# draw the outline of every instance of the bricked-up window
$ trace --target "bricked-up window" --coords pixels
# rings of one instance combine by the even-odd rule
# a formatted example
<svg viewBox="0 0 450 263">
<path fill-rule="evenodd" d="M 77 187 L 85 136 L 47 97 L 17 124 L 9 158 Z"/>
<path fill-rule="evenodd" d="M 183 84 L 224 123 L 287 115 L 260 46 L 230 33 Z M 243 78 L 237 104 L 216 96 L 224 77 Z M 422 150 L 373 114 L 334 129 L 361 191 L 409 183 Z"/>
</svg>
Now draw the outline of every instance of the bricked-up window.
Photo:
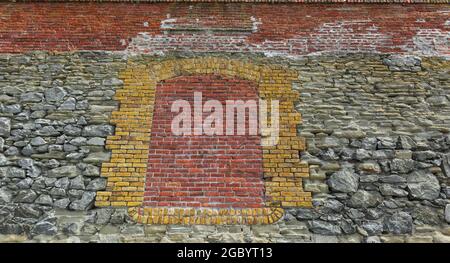
<svg viewBox="0 0 450 263">
<path fill-rule="evenodd" d="M 111 122 L 116 126 L 114 136 L 108 136 L 106 147 L 112 152 L 110 161 L 102 163 L 101 175 L 108 178 L 106 191 L 97 191 L 96 206 L 129 207 L 128 212 L 132 219 L 138 222 L 152 224 L 270 224 L 282 218 L 285 207 L 311 207 L 311 193 L 303 191 L 302 180 L 309 175 L 308 164 L 300 160 L 299 151 L 305 150 L 305 139 L 297 136 L 296 129 L 302 118 L 293 106 L 299 94 L 292 89 L 292 82 L 298 80 L 298 72 L 274 64 L 267 66 L 251 61 L 214 57 L 199 57 L 157 61 L 150 59 L 136 63 L 132 61 L 121 74 L 124 84 L 123 88 L 116 91 L 115 98 L 120 104 L 120 108 L 111 114 Z M 195 91 L 201 91 L 205 100 L 212 98 L 221 101 L 227 100 L 240 101 L 252 99 L 261 104 L 269 99 L 279 101 L 279 140 L 274 144 L 267 145 L 267 136 L 259 137 L 250 133 L 221 137 L 176 137 L 169 128 L 173 114 L 167 110 L 173 99 L 182 99 L 187 103 L 195 97 Z"/>
<path fill-rule="evenodd" d="M 226 119 L 225 108 L 226 100 L 258 100 L 257 87 L 251 81 L 229 78 L 218 75 L 199 75 L 178 77 L 164 81 L 157 85 L 149 154 L 144 201 L 144 206 L 155 207 L 198 207 L 235 208 L 264 207 L 264 188 L 261 139 L 259 135 L 245 135 L 187 135 L 176 136 L 171 131 L 171 122 L 178 113 L 171 111 L 171 105 L 178 100 L 188 101 L 192 107 L 192 120 L 194 111 L 194 92 L 201 92 L 203 102 L 210 100 L 218 100 L 223 106 L 223 120 Z M 210 113 L 203 113 L 203 118 L 207 117 Z M 248 114 L 245 121 L 248 128 Z"/>
</svg>

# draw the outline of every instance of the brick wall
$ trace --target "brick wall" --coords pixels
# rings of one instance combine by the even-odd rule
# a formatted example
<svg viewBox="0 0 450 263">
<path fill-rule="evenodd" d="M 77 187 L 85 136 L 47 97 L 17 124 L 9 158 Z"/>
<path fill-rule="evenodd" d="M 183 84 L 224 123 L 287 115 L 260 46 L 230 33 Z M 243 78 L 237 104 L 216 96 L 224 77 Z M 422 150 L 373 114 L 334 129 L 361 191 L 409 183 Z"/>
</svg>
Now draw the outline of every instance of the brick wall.
<svg viewBox="0 0 450 263">
<path fill-rule="evenodd" d="M 239 52 L 243 51 L 265 53 L 271 55 L 301 55 L 322 52 L 414 52 L 426 55 L 449 55 L 449 37 L 448 6 L 436 4 L 405 5 L 397 4 L 276 4 L 224 4 L 202 3 L 192 5 L 180 3 L 136 4 L 122 3 L 0 3 L 0 52 L 10 52 L 14 53 L 35 50 L 63 51 L 82 50 L 126 50 L 130 52 L 158 54 L 169 51 L 180 51 L 215 52 L 220 51 Z"/>
<path fill-rule="evenodd" d="M 194 115 L 194 92 L 201 92 L 203 96 L 203 103 L 209 100 L 217 100 L 224 106 L 223 120 L 227 120 L 225 110 L 226 100 L 258 100 L 257 90 L 254 84 L 248 81 L 229 79 L 218 76 L 204 75 L 205 76 L 180 77 L 165 81 L 157 86 L 153 123 L 151 137 L 144 206 L 195 207 L 218 207 L 222 208 L 237 207 L 262 207 L 264 203 L 264 189 L 261 140 L 259 135 L 245 135 L 225 136 L 203 135 L 177 136 L 172 134 L 171 123 L 178 113 L 171 112 L 171 106 L 177 100 L 186 100 L 191 106 L 193 119 Z M 246 128 L 250 122 L 246 117 Z M 205 112 L 203 118 L 206 118 L 209 114 Z"/>
</svg>

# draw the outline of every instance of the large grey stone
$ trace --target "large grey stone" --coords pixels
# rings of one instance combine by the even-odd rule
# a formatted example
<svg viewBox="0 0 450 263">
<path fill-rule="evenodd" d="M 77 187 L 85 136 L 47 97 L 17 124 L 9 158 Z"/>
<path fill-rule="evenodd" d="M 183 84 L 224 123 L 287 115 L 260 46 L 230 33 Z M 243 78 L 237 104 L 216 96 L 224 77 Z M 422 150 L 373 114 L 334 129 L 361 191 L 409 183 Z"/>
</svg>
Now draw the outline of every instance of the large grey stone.
<svg viewBox="0 0 450 263">
<path fill-rule="evenodd" d="M 10 203 L 12 199 L 12 195 L 8 190 L 1 188 L 0 189 L 0 205 L 7 204 L 9 204 Z"/>
<path fill-rule="evenodd" d="M 85 167 L 85 168 L 82 173 L 84 176 L 95 177 L 99 176 L 100 174 L 100 168 L 96 166 L 89 164 Z"/>
<path fill-rule="evenodd" d="M 19 166 L 23 169 L 27 170 L 31 169 L 34 165 L 34 160 L 30 158 L 22 158 L 17 161 L 18 166 Z"/>
<path fill-rule="evenodd" d="M 11 122 L 9 118 L 1 117 L 0 118 L 0 137 L 5 137 L 5 138 L 10 136 L 11 128 Z"/>
<path fill-rule="evenodd" d="M 26 175 L 29 177 L 35 178 L 39 176 L 41 173 L 41 169 L 35 165 L 33 159 L 29 158 L 25 158 L 18 160 L 17 163 L 22 169 L 26 170 Z"/>
<path fill-rule="evenodd" d="M 6 156 L 0 153 L 0 166 L 4 166 L 8 164 L 9 163 L 7 158 L 5 157 Z"/>
<path fill-rule="evenodd" d="M 349 193 L 352 192 L 356 192 L 358 188 L 359 184 L 359 176 L 355 173 L 349 169 L 345 169 L 332 174 L 328 180 L 328 184 L 332 190 L 339 192 Z"/>
<path fill-rule="evenodd" d="M 340 142 L 338 138 L 332 137 L 324 137 L 318 144 L 318 148 L 322 149 L 335 148 L 339 147 L 340 146 Z"/>
<path fill-rule="evenodd" d="M 30 178 L 26 178 L 17 183 L 17 187 L 20 189 L 29 189 L 33 183 L 33 179 Z"/>
<path fill-rule="evenodd" d="M 348 235 L 356 233 L 356 228 L 352 220 L 350 219 L 343 219 L 345 220 L 341 220 L 339 225 L 343 233 L 344 234 Z"/>
<path fill-rule="evenodd" d="M 378 151 L 374 151 L 373 156 L 375 159 L 382 160 L 395 158 L 402 159 L 411 159 L 412 157 L 412 151 L 410 150 L 376 150 Z"/>
<path fill-rule="evenodd" d="M 96 210 L 96 224 L 104 225 L 108 223 L 109 223 L 111 216 L 114 211 L 112 208 L 104 208 Z"/>
<path fill-rule="evenodd" d="M 59 87 L 53 87 L 55 88 L 50 88 L 48 89 L 44 92 L 45 98 L 47 102 L 59 102 L 63 100 L 63 99 L 67 94 L 67 93 L 63 88 Z"/>
<path fill-rule="evenodd" d="M 47 144 L 47 142 L 41 137 L 35 137 L 30 140 L 30 144 L 33 146 L 41 146 Z"/>
<path fill-rule="evenodd" d="M 36 131 L 37 136 L 38 135 L 43 136 L 55 136 L 59 135 L 59 132 L 52 126 L 46 126 Z"/>
<path fill-rule="evenodd" d="M 0 234 L 9 235 L 18 235 L 22 233 L 23 233 L 24 230 L 22 225 L 15 223 L 3 223 L 5 224 L 0 224 Z"/>
<path fill-rule="evenodd" d="M 430 225 L 436 225 L 440 224 L 441 220 L 439 217 L 441 215 L 439 215 L 442 210 L 422 205 L 415 205 L 412 212 L 412 216 L 417 223 L 418 221 L 423 224 Z"/>
<path fill-rule="evenodd" d="M 337 235 L 341 234 L 341 227 L 332 223 L 320 220 L 311 220 L 313 221 L 308 221 L 308 227 L 310 231 L 316 234 L 327 235 Z"/>
<path fill-rule="evenodd" d="M 70 124 L 64 127 L 64 134 L 70 136 L 77 136 L 81 135 L 82 129 L 74 125 Z"/>
<path fill-rule="evenodd" d="M 357 149 L 356 152 L 356 156 L 355 154 L 356 159 L 360 161 L 362 160 L 366 160 L 370 158 L 371 156 L 371 152 L 367 150 L 363 149 Z"/>
<path fill-rule="evenodd" d="M 377 192 L 373 191 L 358 190 L 355 194 L 352 195 L 348 203 L 349 207 L 360 208 L 367 208 L 374 207 L 381 203 L 382 199 L 381 195 Z"/>
<path fill-rule="evenodd" d="M 383 225 L 381 222 L 375 221 L 365 221 L 361 226 L 367 233 L 367 234 L 371 236 L 374 235 L 378 235 L 382 233 L 383 231 Z"/>
<path fill-rule="evenodd" d="M 62 177 L 67 177 L 71 178 L 75 177 L 80 174 L 80 173 L 76 167 L 77 166 L 69 165 L 68 166 L 64 166 L 52 169 L 53 170 L 48 171 L 48 176 L 51 177 L 59 178 Z"/>
<path fill-rule="evenodd" d="M 408 195 L 408 192 L 400 188 L 390 184 L 381 184 L 379 187 L 381 193 L 385 196 L 390 196 L 403 197 Z"/>
<path fill-rule="evenodd" d="M 54 222 L 45 220 L 45 221 L 38 222 L 32 229 L 31 231 L 33 235 L 53 235 L 57 234 L 58 230 L 58 229 L 55 223 Z"/>
<path fill-rule="evenodd" d="M 88 209 L 92 207 L 94 203 L 96 194 L 95 192 L 84 192 L 81 198 L 81 199 L 74 201 L 69 205 L 69 208 L 73 210 L 84 210 Z"/>
<path fill-rule="evenodd" d="M 406 182 L 406 178 L 402 176 L 398 175 L 392 175 L 388 176 L 384 176 L 380 178 L 380 181 L 386 183 L 394 184 L 395 183 L 402 183 Z"/>
<path fill-rule="evenodd" d="M 413 158 L 416 160 L 421 161 L 425 161 L 433 159 L 435 159 L 439 156 L 438 155 L 437 153 L 430 150 L 426 151 L 417 151 L 413 153 Z"/>
<path fill-rule="evenodd" d="M 364 138 L 361 143 L 360 145 L 355 145 L 354 147 L 362 148 L 366 150 L 375 150 L 377 146 L 378 143 L 377 138 L 370 137 L 368 138 Z"/>
<path fill-rule="evenodd" d="M 77 122 L 77 125 L 81 125 L 83 126 L 88 124 L 84 116 L 80 116 Z"/>
<path fill-rule="evenodd" d="M 128 217 L 128 213 L 127 210 L 123 209 L 116 209 L 112 215 L 111 216 L 110 223 L 115 224 L 121 224 L 126 221 Z"/>
<path fill-rule="evenodd" d="M 394 159 L 390 164 L 391 171 L 394 173 L 400 173 L 405 174 L 403 173 L 408 173 L 414 170 L 414 161 L 409 159 Z"/>
<path fill-rule="evenodd" d="M 378 149 L 395 149 L 397 145 L 397 143 L 396 139 L 389 137 L 380 137 L 376 139 L 378 139 L 377 148 Z"/>
<path fill-rule="evenodd" d="M 29 93 L 25 93 L 21 94 L 20 98 L 21 102 L 40 102 L 42 101 L 44 96 L 40 93 L 36 92 L 27 92 Z"/>
<path fill-rule="evenodd" d="M 35 153 L 35 151 L 33 147 L 29 144 L 28 144 L 24 147 L 23 147 L 21 151 L 22 155 L 26 156 L 30 156 Z"/>
<path fill-rule="evenodd" d="M 330 199 L 326 200 L 320 210 L 323 213 L 327 213 L 340 212 L 343 210 L 344 206 L 341 202 L 335 199 Z"/>
<path fill-rule="evenodd" d="M 107 152 L 93 152 L 95 153 L 90 153 L 87 157 L 83 159 L 84 162 L 91 163 L 101 163 L 107 161 L 109 161 L 111 157 L 111 153 Z"/>
<path fill-rule="evenodd" d="M 42 212 L 36 205 L 32 204 L 22 204 L 15 210 L 14 215 L 16 217 L 23 218 L 38 219 L 42 214 Z"/>
<path fill-rule="evenodd" d="M 387 216 L 384 221 L 384 226 L 385 230 L 389 233 L 396 234 L 410 234 L 412 231 L 413 221 L 411 215 L 405 212 L 397 212 L 390 216 Z"/>
<path fill-rule="evenodd" d="M 54 205 L 54 207 L 62 209 L 66 209 L 70 203 L 70 202 L 69 198 L 62 198 L 64 199 L 59 199 L 55 201 L 53 205 Z"/>
<path fill-rule="evenodd" d="M 305 220 L 318 219 L 320 216 L 320 214 L 316 211 L 314 209 L 302 208 L 297 208 L 296 211 L 295 217 L 300 220 Z"/>
<path fill-rule="evenodd" d="M 21 203 L 32 203 L 36 200 L 37 196 L 36 192 L 32 190 L 20 190 L 14 199 L 14 202 Z"/>
<path fill-rule="evenodd" d="M 87 139 L 83 137 L 77 137 L 73 139 L 70 142 L 70 144 L 77 146 L 81 146 L 86 144 Z"/>
<path fill-rule="evenodd" d="M 87 145 L 101 146 L 105 145 L 105 138 L 95 137 L 92 138 L 87 141 Z"/>
<path fill-rule="evenodd" d="M 440 189 L 440 185 L 438 179 L 432 174 L 428 172 L 422 170 L 418 170 L 408 174 L 407 179 L 407 188 L 411 196 L 416 199 L 427 200 L 433 200 L 439 197 Z"/>
<path fill-rule="evenodd" d="M 75 110 L 76 106 L 76 99 L 74 98 L 68 98 L 68 99 L 64 101 L 58 109 L 61 110 Z"/>
<path fill-rule="evenodd" d="M 355 151 L 353 149 L 347 148 L 345 148 L 341 150 L 339 154 L 340 154 L 341 159 L 344 160 L 348 161 L 353 159 L 355 154 Z"/>
<path fill-rule="evenodd" d="M 82 190 L 70 189 L 68 192 L 68 196 L 72 199 L 81 199 L 82 196 L 84 192 L 84 190 Z"/>
<path fill-rule="evenodd" d="M 78 150 L 78 147 L 75 146 L 70 144 L 64 144 L 63 147 L 64 152 L 70 152 L 68 153 L 74 152 Z"/>
<path fill-rule="evenodd" d="M 84 154 L 82 153 L 73 152 L 68 154 L 67 153 L 66 158 L 69 160 L 77 160 L 77 161 L 82 159 L 84 156 Z"/>
<path fill-rule="evenodd" d="M 35 201 L 35 203 L 43 205 L 53 205 L 53 201 L 51 197 L 49 195 L 45 194 L 41 194 Z"/>
<path fill-rule="evenodd" d="M 83 130 L 82 134 L 83 136 L 96 137 L 104 137 L 110 135 L 112 135 L 114 132 L 114 127 L 110 125 L 89 125 L 91 126 L 86 126 Z"/>
<path fill-rule="evenodd" d="M 3 153 L 7 156 L 15 156 L 19 155 L 19 149 L 17 147 L 13 146 L 10 147 Z"/>
<path fill-rule="evenodd" d="M 70 180 L 66 177 L 61 177 L 63 178 L 58 179 L 54 184 L 55 187 L 67 190 L 68 189 L 70 184 Z"/>
<path fill-rule="evenodd" d="M 20 104 L 12 104 L 14 105 L 9 105 L 5 106 L 4 111 L 5 113 L 14 114 L 20 113 L 22 110 L 22 108 Z"/>
<path fill-rule="evenodd" d="M 104 190 L 106 187 L 106 182 L 107 184 L 106 178 L 97 178 L 91 181 L 90 181 L 86 189 L 92 191 Z"/>
<path fill-rule="evenodd" d="M 70 189 L 84 190 L 86 188 L 84 182 L 83 176 L 80 175 L 72 179 L 70 183 Z"/>
<path fill-rule="evenodd" d="M 400 136 L 398 140 L 399 149 L 400 148 L 406 150 L 408 150 L 412 149 L 416 147 L 416 144 L 413 139 L 412 139 L 408 136 Z"/>
<path fill-rule="evenodd" d="M 0 168 L 0 174 L 4 174 L 6 177 L 13 178 L 20 178 L 22 179 L 26 177 L 25 171 L 22 169 L 15 167 L 4 167 Z"/>
</svg>

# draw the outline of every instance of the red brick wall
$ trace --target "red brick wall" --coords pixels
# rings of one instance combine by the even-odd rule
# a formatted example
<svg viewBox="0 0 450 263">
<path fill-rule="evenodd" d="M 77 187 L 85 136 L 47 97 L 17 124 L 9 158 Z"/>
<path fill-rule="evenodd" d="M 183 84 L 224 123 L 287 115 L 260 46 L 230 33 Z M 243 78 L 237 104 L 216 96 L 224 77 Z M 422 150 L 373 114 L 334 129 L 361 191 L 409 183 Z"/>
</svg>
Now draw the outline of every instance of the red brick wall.
<svg viewBox="0 0 450 263">
<path fill-rule="evenodd" d="M 411 5 L 387 4 L 206 4 L 160 3 L 156 4 L 103 3 L 0 3 L 0 52 L 21 52 L 33 50 L 67 51 L 72 50 L 126 50 L 143 52 L 174 51 L 186 50 L 193 51 L 246 51 L 279 53 L 297 55 L 333 51 L 394 52 L 417 52 L 432 55 L 450 55 L 448 37 L 450 24 L 448 16 L 449 6 L 436 4 L 417 4 Z M 149 38 L 141 45 L 133 43 L 133 39 L 140 33 L 146 33 Z M 210 34 L 204 34 L 203 29 L 209 30 Z M 187 31 L 193 28 L 198 31 Z"/>
<path fill-rule="evenodd" d="M 207 207 L 218 207 L 222 208 L 237 207 L 262 207 L 264 191 L 262 160 L 262 149 L 260 145 L 260 137 L 252 135 L 236 136 L 174 136 L 171 131 L 171 122 L 178 113 L 171 112 L 171 107 L 174 100 L 182 99 L 190 102 L 193 113 L 194 101 L 194 92 L 203 92 L 203 103 L 210 99 L 219 100 L 224 106 L 224 121 L 225 119 L 225 100 L 257 100 L 258 96 L 256 88 L 251 82 L 237 79 L 230 79 L 213 75 L 200 75 L 189 77 L 179 77 L 163 82 L 157 86 L 155 105 L 152 128 L 144 206 Z M 204 117 L 210 115 L 204 112 Z"/>
</svg>

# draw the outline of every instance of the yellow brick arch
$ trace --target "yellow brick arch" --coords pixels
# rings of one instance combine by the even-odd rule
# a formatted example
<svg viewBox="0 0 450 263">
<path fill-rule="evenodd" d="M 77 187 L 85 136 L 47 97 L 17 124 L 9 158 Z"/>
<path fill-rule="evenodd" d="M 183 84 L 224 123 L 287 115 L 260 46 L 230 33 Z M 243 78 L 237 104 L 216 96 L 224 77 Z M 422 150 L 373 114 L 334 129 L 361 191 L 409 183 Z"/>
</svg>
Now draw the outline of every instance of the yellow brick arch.
<svg viewBox="0 0 450 263">
<path fill-rule="evenodd" d="M 297 79 L 298 73 L 277 65 L 262 65 L 250 61 L 215 57 L 198 57 L 196 58 L 168 59 L 160 61 L 128 62 L 127 68 L 119 75 L 124 83 L 124 87 L 116 92 L 115 98 L 120 104 L 119 110 L 112 113 L 111 123 L 116 125 L 115 135 L 107 137 L 106 146 L 111 152 L 111 160 L 102 164 L 101 175 L 107 178 L 107 190 L 97 192 L 96 206 L 129 207 L 130 216 L 140 223 L 159 224 L 266 224 L 276 222 L 284 215 L 283 207 L 311 207 L 311 194 L 303 191 L 302 178 L 309 176 L 308 164 L 300 161 L 299 152 L 305 148 L 304 139 L 297 136 L 296 127 L 301 120 L 300 115 L 294 108 L 294 103 L 298 98 L 298 93 L 292 89 L 292 82 Z M 265 186 L 266 208 L 235 209 L 155 207 L 157 208 L 142 207 L 144 196 L 149 146 L 150 142 L 156 86 L 161 81 L 180 76 L 198 75 L 199 74 L 215 74 L 252 81 L 258 88 L 259 97 L 268 100 L 275 99 L 280 101 L 280 122 L 279 143 L 275 146 L 263 146 L 263 166 Z"/>
</svg>

